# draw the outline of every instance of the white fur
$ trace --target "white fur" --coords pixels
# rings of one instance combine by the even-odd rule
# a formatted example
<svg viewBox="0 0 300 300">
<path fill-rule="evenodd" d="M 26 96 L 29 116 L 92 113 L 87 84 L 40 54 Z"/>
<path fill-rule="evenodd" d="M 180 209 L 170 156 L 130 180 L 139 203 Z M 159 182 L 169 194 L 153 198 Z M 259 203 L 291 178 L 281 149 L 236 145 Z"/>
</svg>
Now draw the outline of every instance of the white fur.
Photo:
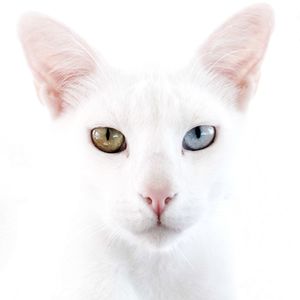
<svg viewBox="0 0 300 300">
<path fill-rule="evenodd" d="M 68 111 L 59 112 L 59 117 L 55 123 L 53 140 L 46 133 L 48 155 L 44 153 L 39 163 L 41 170 L 39 184 L 43 185 L 44 194 L 38 194 L 19 217 L 20 228 L 14 261 L 1 280 L 5 283 L 6 299 L 112 300 L 165 299 L 233 300 L 234 296 L 228 231 L 226 217 L 230 203 L 227 196 L 230 191 L 230 167 L 242 126 L 243 113 L 239 108 L 238 101 L 247 101 L 255 89 L 255 85 L 249 84 L 247 93 L 241 96 L 238 84 L 222 74 L 206 72 L 205 62 L 196 59 L 190 66 L 176 74 L 146 74 L 135 76 L 121 74 L 98 62 L 97 67 L 89 74 L 65 85 L 61 100 L 69 105 Z M 119 154 L 107 154 L 96 149 L 90 141 L 90 130 L 99 125 L 119 129 L 126 136 L 128 148 Z M 143 193 L 148 185 L 156 187 L 167 183 L 177 195 L 166 209 L 160 221 L 170 229 L 157 228 L 156 217 L 139 194 Z M 217 127 L 217 137 L 213 145 L 201 151 L 191 152 L 182 149 L 182 138 L 188 130 L 202 124 Z M 53 83 L 50 73 L 45 83 L 37 77 L 39 96 L 51 105 L 49 82 Z M 260 11 L 259 16 L 270 15 L 269 8 L 257 6 L 255 11 Z M 43 172 L 56 175 L 44 182 Z M 11 293 L 15 288 L 10 282 L 19 282 L 18 292 Z M 258 46 L 262 52 L 267 43 L 267 38 Z M 25 43 L 25 51 L 31 51 L 31 45 Z M 241 14 L 245 19 L 252 9 Z M 53 157 L 47 165 L 48 156 Z M 76 71 L 76 64 L 71 67 Z"/>
</svg>

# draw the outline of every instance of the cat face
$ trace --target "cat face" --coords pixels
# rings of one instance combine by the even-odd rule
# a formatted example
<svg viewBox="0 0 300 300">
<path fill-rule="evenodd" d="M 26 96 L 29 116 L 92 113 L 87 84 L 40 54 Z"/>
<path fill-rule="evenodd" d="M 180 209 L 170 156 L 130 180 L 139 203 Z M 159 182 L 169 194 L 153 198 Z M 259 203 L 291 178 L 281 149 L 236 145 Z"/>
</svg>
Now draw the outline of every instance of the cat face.
<svg viewBox="0 0 300 300">
<path fill-rule="evenodd" d="M 39 95 L 50 108 L 64 134 L 71 138 L 69 144 L 72 150 L 72 159 L 76 160 L 78 171 L 82 177 L 82 187 L 86 192 L 85 203 L 92 215 L 122 239 L 160 248 L 183 236 L 188 229 L 205 222 L 226 191 L 226 177 L 234 148 L 237 141 L 246 104 L 257 84 L 259 66 L 266 48 L 272 25 L 272 14 L 269 7 L 261 5 L 249 8 L 233 17 L 210 37 L 189 67 L 176 74 L 151 74 L 139 76 L 129 76 L 115 72 L 98 60 L 90 48 L 79 38 L 62 25 L 42 16 L 32 15 L 23 18 L 21 37 L 29 63 L 33 70 Z M 53 36 L 59 37 L 53 41 Z"/>
<path fill-rule="evenodd" d="M 72 120 L 66 121 L 70 135 L 75 136 L 72 148 L 77 150 L 78 156 L 74 159 L 81 162 L 80 168 L 86 188 L 93 192 L 89 194 L 93 199 L 93 209 L 105 223 L 134 239 L 146 240 L 156 244 L 163 244 L 171 237 L 177 237 L 184 231 L 204 218 L 207 211 L 222 197 L 223 189 L 221 179 L 225 176 L 230 155 L 238 136 L 240 116 L 234 109 L 224 105 L 217 96 L 207 90 L 199 80 L 198 85 L 191 83 L 189 73 L 184 76 L 161 78 L 146 77 L 141 80 L 120 80 L 120 84 L 115 81 L 107 91 L 95 91 L 83 105 L 75 111 Z M 116 153 L 106 153 L 95 147 L 91 137 L 91 130 L 100 127 L 110 127 L 122 132 L 126 141 L 126 149 Z M 200 125 L 212 125 L 217 133 L 213 142 L 209 147 L 196 151 L 183 148 L 183 140 L 188 131 Z M 147 197 L 154 202 L 157 198 L 170 198 L 159 213 Z"/>
</svg>

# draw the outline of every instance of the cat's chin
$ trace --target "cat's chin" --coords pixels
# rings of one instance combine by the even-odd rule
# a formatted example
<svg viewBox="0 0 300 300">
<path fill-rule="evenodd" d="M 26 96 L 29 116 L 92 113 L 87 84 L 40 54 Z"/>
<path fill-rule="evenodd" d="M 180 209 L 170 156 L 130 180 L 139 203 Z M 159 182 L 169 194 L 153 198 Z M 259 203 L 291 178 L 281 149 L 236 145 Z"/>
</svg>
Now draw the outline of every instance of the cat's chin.
<svg viewBox="0 0 300 300">
<path fill-rule="evenodd" d="M 159 250 L 166 249 L 179 239 L 182 234 L 182 230 L 176 230 L 170 227 L 168 227 L 164 225 L 156 225 L 136 235 L 137 238 L 139 242 L 141 242 L 148 247 L 151 246 L 153 250 Z"/>
</svg>

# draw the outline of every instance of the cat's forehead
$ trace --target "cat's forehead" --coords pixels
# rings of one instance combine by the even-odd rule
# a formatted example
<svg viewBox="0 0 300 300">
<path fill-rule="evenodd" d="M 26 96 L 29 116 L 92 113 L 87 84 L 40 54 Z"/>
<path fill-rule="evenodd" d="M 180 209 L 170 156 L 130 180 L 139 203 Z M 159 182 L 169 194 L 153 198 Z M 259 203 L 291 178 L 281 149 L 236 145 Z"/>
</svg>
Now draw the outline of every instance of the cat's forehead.
<svg viewBox="0 0 300 300">
<path fill-rule="evenodd" d="M 202 85 L 198 85 L 184 77 L 167 76 L 155 75 L 151 74 L 128 80 L 117 81 L 102 90 L 97 90 L 86 104 L 84 108 L 85 114 L 88 118 L 88 123 L 92 126 L 98 125 L 115 127 L 119 128 L 125 126 L 139 126 L 143 127 L 156 126 L 171 126 L 173 125 L 187 127 L 199 123 L 208 123 L 215 122 L 218 118 L 218 111 L 222 116 L 222 104 Z"/>
</svg>

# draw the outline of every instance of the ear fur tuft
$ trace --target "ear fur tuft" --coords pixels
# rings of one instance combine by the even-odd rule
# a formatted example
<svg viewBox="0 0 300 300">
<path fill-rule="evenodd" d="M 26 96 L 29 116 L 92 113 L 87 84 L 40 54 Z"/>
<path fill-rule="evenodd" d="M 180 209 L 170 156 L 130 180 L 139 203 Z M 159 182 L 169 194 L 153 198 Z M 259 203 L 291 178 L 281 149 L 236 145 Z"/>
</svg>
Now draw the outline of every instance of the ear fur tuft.
<svg viewBox="0 0 300 300">
<path fill-rule="evenodd" d="M 93 52 L 86 43 L 69 29 L 63 25 L 43 15 L 35 13 L 29 13 L 22 17 L 19 24 L 19 36 L 25 52 L 26 57 L 35 79 L 36 88 L 41 99 L 47 104 L 54 115 L 57 116 L 68 106 L 73 106 L 72 101 L 66 99 L 66 95 L 69 89 L 75 89 L 80 87 L 81 80 L 91 75 L 96 70 L 96 65 Z"/>
<path fill-rule="evenodd" d="M 274 20 L 272 8 L 266 4 L 258 4 L 249 7 L 238 13 L 231 18 L 226 22 L 209 37 L 207 41 L 201 49 L 200 55 L 202 64 L 207 72 L 214 77 L 221 77 L 230 82 L 240 91 L 240 98 L 243 98 L 243 94 L 248 92 L 249 88 L 255 89 L 257 83 L 259 78 L 259 69 L 265 53 L 274 24 Z"/>
</svg>

